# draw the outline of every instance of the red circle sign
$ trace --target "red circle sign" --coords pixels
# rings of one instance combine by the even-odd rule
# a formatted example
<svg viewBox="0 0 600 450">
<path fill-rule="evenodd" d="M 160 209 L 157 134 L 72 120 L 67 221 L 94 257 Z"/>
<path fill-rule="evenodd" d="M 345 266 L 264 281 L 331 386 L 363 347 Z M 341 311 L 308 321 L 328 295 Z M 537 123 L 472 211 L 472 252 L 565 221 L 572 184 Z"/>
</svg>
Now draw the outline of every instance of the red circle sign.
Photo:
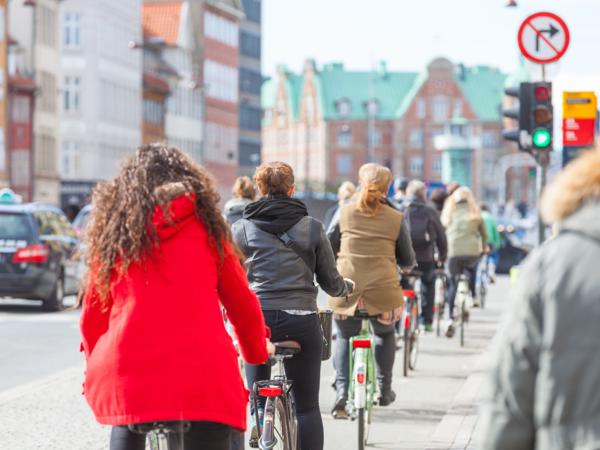
<svg viewBox="0 0 600 450">
<path fill-rule="evenodd" d="M 518 41 L 519 47 L 523 55 L 528 59 L 539 64 L 544 64 L 554 62 L 561 58 L 566 52 L 570 42 L 570 32 L 564 20 L 555 14 L 548 12 L 540 12 L 527 17 L 520 26 L 518 34 Z"/>
</svg>

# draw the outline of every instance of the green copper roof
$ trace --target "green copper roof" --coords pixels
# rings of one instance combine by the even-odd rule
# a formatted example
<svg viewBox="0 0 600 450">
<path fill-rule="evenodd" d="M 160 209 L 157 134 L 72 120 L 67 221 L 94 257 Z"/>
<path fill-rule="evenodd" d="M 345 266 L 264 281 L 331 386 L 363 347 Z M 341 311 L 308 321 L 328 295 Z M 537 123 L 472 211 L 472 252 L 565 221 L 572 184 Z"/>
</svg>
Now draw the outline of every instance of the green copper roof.
<svg viewBox="0 0 600 450">
<path fill-rule="evenodd" d="M 531 74 L 526 65 L 524 57 L 520 56 L 519 60 L 519 64 L 517 70 L 509 75 L 506 79 L 505 83 L 505 87 L 514 87 L 518 86 L 522 82 L 527 82 L 531 81 Z"/>
<path fill-rule="evenodd" d="M 419 91 L 423 84 L 427 81 L 428 77 L 427 71 L 424 71 L 414 78 L 412 85 L 408 91 L 406 96 L 402 100 L 399 107 L 395 113 L 395 117 L 399 118 L 403 116 L 409 108 Z"/>
<path fill-rule="evenodd" d="M 496 122 L 501 120 L 501 105 L 504 94 L 504 87 L 506 76 L 497 69 L 484 66 L 476 66 L 474 67 L 465 67 L 464 72 L 458 71 L 455 78 L 478 118 L 482 122 Z"/>
</svg>

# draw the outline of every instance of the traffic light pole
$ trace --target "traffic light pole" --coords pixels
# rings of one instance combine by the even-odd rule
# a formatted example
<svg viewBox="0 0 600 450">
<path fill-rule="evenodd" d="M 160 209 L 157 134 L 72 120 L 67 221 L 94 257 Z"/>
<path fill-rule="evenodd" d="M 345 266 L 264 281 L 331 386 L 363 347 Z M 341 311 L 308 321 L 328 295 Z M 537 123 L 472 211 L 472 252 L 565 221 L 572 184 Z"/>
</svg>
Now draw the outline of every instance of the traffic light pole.
<svg viewBox="0 0 600 450">
<path fill-rule="evenodd" d="M 546 227 L 542 219 L 541 212 L 541 197 L 546 184 L 547 170 L 549 163 L 549 154 L 546 152 L 539 152 L 536 156 L 537 165 L 536 188 L 538 203 L 538 245 L 540 246 L 544 243 Z"/>
</svg>

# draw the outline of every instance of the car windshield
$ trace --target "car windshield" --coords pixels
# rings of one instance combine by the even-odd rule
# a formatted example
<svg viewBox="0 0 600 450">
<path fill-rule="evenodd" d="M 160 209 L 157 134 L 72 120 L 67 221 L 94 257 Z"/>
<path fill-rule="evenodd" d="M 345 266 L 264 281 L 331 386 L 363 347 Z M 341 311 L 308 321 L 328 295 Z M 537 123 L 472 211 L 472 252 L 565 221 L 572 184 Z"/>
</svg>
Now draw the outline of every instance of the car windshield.
<svg viewBox="0 0 600 450">
<path fill-rule="evenodd" d="M 17 213 L 0 213 L 0 239 L 5 241 L 8 240 L 27 240 L 31 238 L 31 227 L 26 215 Z"/>
<path fill-rule="evenodd" d="M 73 223 L 73 226 L 77 228 L 82 231 L 85 230 L 86 227 L 89 221 L 91 213 L 91 210 L 83 210 L 76 218 Z"/>
</svg>

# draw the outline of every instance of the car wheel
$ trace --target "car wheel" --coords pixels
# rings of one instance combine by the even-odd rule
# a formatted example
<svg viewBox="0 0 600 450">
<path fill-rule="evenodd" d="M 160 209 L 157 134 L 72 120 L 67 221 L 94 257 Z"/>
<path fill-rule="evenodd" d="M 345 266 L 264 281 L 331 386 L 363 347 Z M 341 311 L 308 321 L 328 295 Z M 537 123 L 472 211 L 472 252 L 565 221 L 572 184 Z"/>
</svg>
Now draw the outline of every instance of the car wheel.
<svg viewBox="0 0 600 450">
<path fill-rule="evenodd" d="M 51 312 L 61 311 L 65 309 L 64 300 L 64 278 L 62 274 L 58 278 L 56 282 L 51 296 L 43 300 L 43 309 L 46 311 L 53 311 Z"/>
</svg>

